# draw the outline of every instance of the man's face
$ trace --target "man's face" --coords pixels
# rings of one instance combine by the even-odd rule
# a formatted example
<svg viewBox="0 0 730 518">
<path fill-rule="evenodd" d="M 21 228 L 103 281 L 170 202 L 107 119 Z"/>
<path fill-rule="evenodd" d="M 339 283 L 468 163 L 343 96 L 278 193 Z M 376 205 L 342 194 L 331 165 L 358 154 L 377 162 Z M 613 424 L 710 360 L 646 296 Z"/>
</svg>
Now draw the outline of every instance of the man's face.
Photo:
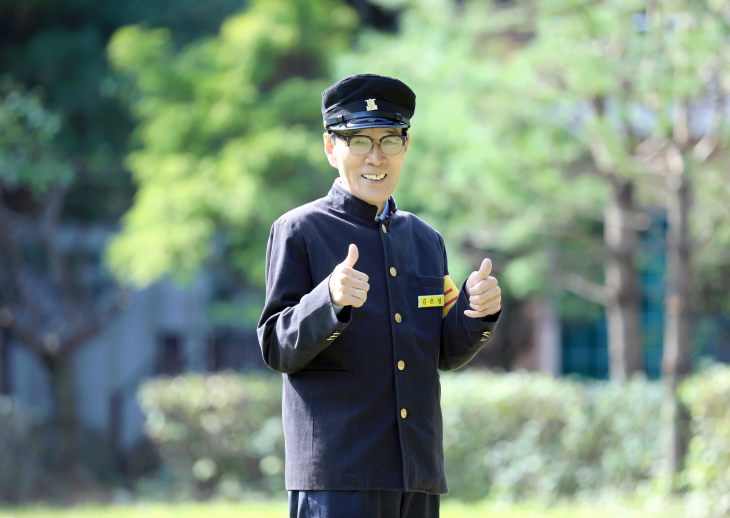
<svg viewBox="0 0 730 518">
<path fill-rule="evenodd" d="M 409 138 L 400 152 L 395 155 L 387 155 L 382 152 L 377 144 L 383 136 L 394 134 L 401 134 L 401 130 L 392 128 L 370 128 L 352 132 L 342 132 L 341 134 L 351 134 L 366 135 L 374 139 L 375 143 L 369 153 L 365 155 L 356 155 L 351 152 L 346 141 L 324 133 L 325 152 L 331 165 L 338 169 L 342 184 L 356 197 L 378 207 L 378 213 L 382 210 L 385 202 L 393 193 L 397 184 L 400 172 L 409 143 Z"/>
</svg>

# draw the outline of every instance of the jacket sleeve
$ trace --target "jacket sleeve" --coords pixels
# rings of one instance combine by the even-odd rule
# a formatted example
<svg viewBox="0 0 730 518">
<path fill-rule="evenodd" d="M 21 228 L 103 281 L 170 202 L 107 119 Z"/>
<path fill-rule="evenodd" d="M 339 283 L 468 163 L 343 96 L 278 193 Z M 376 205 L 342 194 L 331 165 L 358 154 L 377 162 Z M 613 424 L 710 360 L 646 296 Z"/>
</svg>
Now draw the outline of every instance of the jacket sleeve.
<svg viewBox="0 0 730 518">
<path fill-rule="evenodd" d="M 466 316 L 463 312 L 470 309 L 465 279 L 460 289 L 457 301 L 451 308 L 443 320 L 438 368 L 444 371 L 456 370 L 469 362 L 490 339 L 501 315 L 501 310 L 496 314 L 477 319 Z M 448 266 L 445 248 L 442 237 L 439 235 L 443 252 L 444 266 L 444 275 L 448 275 Z"/>
<path fill-rule="evenodd" d="M 351 321 L 352 307 L 347 305 L 337 315 L 329 295 L 329 276 L 314 286 L 305 242 L 298 228 L 286 220 L 277 220 L 272 227 L 267 246 L 266 261 L 266 300 L 257 330 L 258 337 L 265 363 L 275 371 L 291 374 L 305 367 L 315 356 L 332 343 Z"/>
</svg>

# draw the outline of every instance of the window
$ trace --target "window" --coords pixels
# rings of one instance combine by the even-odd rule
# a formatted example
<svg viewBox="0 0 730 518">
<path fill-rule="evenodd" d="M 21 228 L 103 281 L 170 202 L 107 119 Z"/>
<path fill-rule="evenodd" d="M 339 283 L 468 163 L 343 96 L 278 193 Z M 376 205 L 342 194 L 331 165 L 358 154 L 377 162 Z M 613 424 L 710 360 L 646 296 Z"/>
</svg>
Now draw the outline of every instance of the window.
<svg viewBox="0 0 730 518">
<path fill-rule="evenodd" d="M 181 373 L 185 366 L 183 350 L 183 339 L 178 333 L 170 332 L 160 332 L 157 337 L 157 353 L 155 371 L 155 375 L 173 375 Z"/>
<path fill-rule="evenodd" d="M 221 327 L 214 330 L 208 338 L 207 345 L 207 366 L 210 371 L 232 370 L 239 371 L 243 369 L 266 369 L 262 358 L 257 336 L 255 331 Z"/>
</svg>

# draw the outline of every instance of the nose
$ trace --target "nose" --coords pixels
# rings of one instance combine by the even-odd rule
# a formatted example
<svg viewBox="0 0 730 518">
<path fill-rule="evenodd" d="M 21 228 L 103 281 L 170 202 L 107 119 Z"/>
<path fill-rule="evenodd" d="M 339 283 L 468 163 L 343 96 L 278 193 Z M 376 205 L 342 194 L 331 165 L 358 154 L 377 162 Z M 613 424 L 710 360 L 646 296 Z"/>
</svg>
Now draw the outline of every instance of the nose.
<svg viewBox="0 0 730 518">
<path fill-rule="evenodd" d="M 370 164 L 376 167 L 381 165 L 385 160 L 385 155 L 380 148 L 378 143 L 374 142 L 372 147 L 369 153 L 367 154 L 365 159 L 366 163 Z"/>
</svg>

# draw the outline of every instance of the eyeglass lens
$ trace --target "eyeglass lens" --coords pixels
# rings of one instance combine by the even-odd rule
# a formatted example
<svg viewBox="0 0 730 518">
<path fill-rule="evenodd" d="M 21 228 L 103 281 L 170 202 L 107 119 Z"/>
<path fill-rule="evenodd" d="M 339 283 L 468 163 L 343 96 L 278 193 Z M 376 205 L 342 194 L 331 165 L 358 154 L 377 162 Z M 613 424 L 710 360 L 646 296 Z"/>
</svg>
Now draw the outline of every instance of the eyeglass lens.
<svg viewBox="0 0 730 518">
<path fill-rule="evenodd" d="M 350 150 L 353 154 L 360 155 L 364 155 L 369 153 L 373 145 L 373 141 L 365 136 L 354 136 L 349 139 Z M 403 140 L 398 136 L 384 136 L 380 142 L 380 147 L 383 153 L 387 155 L 393 155 L 399 153 L 403 147 Z"/>
</svg>

